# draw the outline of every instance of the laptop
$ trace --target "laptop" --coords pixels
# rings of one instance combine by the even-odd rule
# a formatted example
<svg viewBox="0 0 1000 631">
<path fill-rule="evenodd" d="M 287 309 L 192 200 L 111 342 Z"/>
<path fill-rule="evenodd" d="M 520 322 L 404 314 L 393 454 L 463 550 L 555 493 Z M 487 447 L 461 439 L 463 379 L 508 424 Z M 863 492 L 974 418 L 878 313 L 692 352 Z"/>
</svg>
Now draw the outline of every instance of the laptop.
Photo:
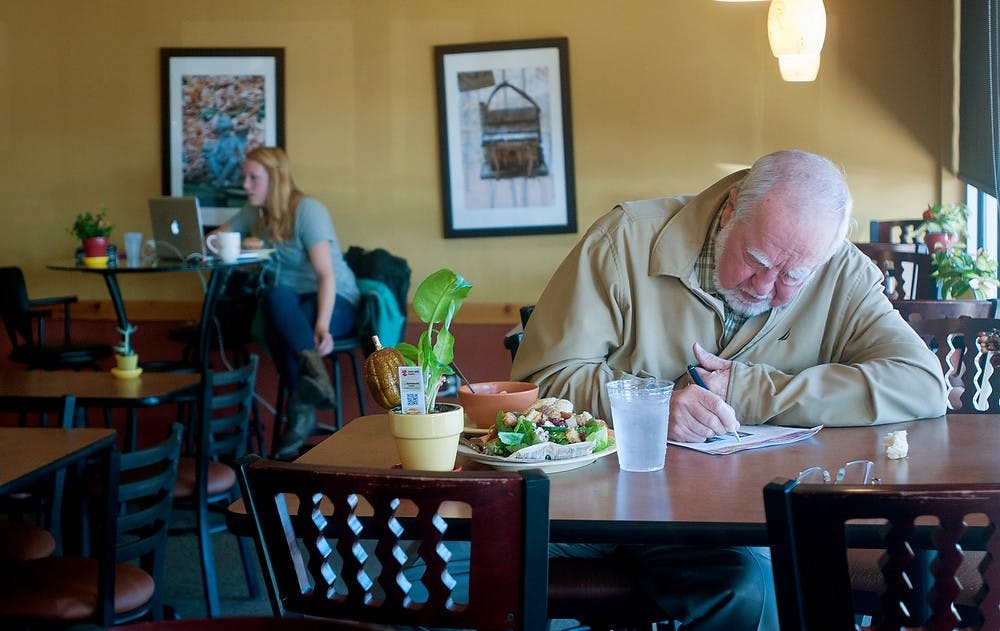
<svg viewBox="0 0 1000 631">
<path fill-rule="evenodd" d="M 162 197 L 149 199 L 151 222 L 157 257 L 163 260 L 175 260 L 204 259 L 206 254 L 204 242 L 204 234 L 200 208 L 197 197 L 191 196 L 182 197 Z"/>
</svg>

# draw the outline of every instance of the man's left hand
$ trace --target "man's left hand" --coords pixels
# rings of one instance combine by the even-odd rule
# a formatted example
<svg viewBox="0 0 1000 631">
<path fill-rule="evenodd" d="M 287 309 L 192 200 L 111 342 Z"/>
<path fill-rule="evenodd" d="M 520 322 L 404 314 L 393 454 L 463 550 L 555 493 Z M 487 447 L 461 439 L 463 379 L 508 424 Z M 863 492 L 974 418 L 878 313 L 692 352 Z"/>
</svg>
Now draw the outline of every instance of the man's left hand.
<svg viewBox="0 0 1000 631">
<path fill-rule="evenodd" d="M 732 361 L 721 358 L 709 352 L 696 343 L 693 346 L 693 351 L 699 366 L 698 372 L 710 390 L 724 400 L 727 396 Z"/>
</svg>

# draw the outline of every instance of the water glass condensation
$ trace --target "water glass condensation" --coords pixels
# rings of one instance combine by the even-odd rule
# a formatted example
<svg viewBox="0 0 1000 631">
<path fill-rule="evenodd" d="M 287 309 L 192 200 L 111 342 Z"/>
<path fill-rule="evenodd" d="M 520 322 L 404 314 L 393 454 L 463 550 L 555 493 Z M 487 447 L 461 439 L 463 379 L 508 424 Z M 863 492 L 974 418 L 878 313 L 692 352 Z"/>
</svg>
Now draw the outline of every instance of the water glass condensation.
<svg viewBox="0 0 1000 631">
<path fill-rule="evenodd" d="M 667 432 L 669 416 L 669 404 L 674 383 L 651 378 L 645 379 L 633 378 L 609 382 L 607 386 L 611 409 L 612 421 L 620 468 L 627 471 L 655 471 L 663 469 L 667 444 Z"/>
<path fill-rule="evenodd" d="M 125 232 L 124 239 L 126 254 L 126 262 L 129 267 L 138 267 L 140 263 L 142 240 L 142 232 Z"/>
</svg>

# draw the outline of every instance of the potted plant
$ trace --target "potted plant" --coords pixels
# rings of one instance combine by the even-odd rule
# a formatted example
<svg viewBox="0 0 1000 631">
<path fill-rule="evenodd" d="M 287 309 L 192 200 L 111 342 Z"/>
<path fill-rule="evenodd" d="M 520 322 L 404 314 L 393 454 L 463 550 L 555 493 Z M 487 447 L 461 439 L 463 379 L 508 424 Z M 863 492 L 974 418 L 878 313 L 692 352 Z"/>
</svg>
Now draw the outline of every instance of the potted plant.
<svg viewBox="0 0 1000 631">
<path fill-rule="evenodd" d="M 108 221 L 106 208 L 102 208 L 96 215 L 90 212 L 78 213 L 68 232 L 81 241 L 86 257 L 98 257 L 107 255 L 108 238 L 112 230 L 112 224 Z"/>
<path fill-rule="evenodd" d="M 965 297 L 972 297 L 980 300 L 995 297 L 998 284 L 997 274 L 998 264 L 983 248 L 974 255 L 963 249 L 953 248 L 948 250 L 937 250 L 931 256 L 933 270 L 930 275 L 938 281 L 941 299 L 953 299 Z"/>
<path fill-rule="evenodd" d="M 401 341 L 394 349 L 381 349 L 372 354 L 366 364 L 366 382 L 383 391 L 375 397 L 381 401 L 402 401 L 399 406 L 389 410 L 390 431 L 395 438 L 402 465 L 404 469 L 453 470 L 459 440 L 464 424 L 464 413 L 460 404 L 438 404 L 436 400 L 444 375 L 455 374 L 451 366 L 454 356 L 454 338 L 448 329 L 472 285 L 450 269 L 441 269 L 428 276 L 415 290 L 413 301 L 414 312 L 427 325 L 416 345 Z M 416 368 L 406 373 L 407 365 Z"/>
<path fill-rule="evenodd" d="M 938 250 L 946 250 L 953 247 L 957 244 L 963 244 L 965 240 L 969 210 L 967 206 L 961 203 L 951 204 L 931 204 L 922 214 L 923 221 L 914 232 L 915 237 L 922 236 L 924 242 L 932 253 Z"/>
<path fill-rule="evenodd" d="M 117 328 L 118 332 L 122 335 L 122 343 L 114 347 L 115 353 L 116 369 L 111 370 L 116 377 L 121 377 L 125 378 L 138 376 L 141 371 L 138 367 L 138 356 L 131 343 L 131 336 L 137 329 L 136 325 L 127 324 L 125 328 Z"/>
</svg>

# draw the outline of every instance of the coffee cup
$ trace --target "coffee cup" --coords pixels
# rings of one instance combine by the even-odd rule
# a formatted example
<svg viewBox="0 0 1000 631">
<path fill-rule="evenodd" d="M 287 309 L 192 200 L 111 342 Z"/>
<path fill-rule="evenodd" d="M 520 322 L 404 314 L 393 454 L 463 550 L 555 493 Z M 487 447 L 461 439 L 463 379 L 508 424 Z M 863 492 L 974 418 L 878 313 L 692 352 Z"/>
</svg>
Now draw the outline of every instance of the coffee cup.
<svg viewBox="0 0 1000 631">
<path fill-rule="evenodd" d="M 206 240 L 206 245 L 211 252 L 216 255 L 225 263 L 233 263 L 238 259 L 241 249 L 241 236 L 239 232 L 217 232 L 209 235 Z"/>
</svg>

